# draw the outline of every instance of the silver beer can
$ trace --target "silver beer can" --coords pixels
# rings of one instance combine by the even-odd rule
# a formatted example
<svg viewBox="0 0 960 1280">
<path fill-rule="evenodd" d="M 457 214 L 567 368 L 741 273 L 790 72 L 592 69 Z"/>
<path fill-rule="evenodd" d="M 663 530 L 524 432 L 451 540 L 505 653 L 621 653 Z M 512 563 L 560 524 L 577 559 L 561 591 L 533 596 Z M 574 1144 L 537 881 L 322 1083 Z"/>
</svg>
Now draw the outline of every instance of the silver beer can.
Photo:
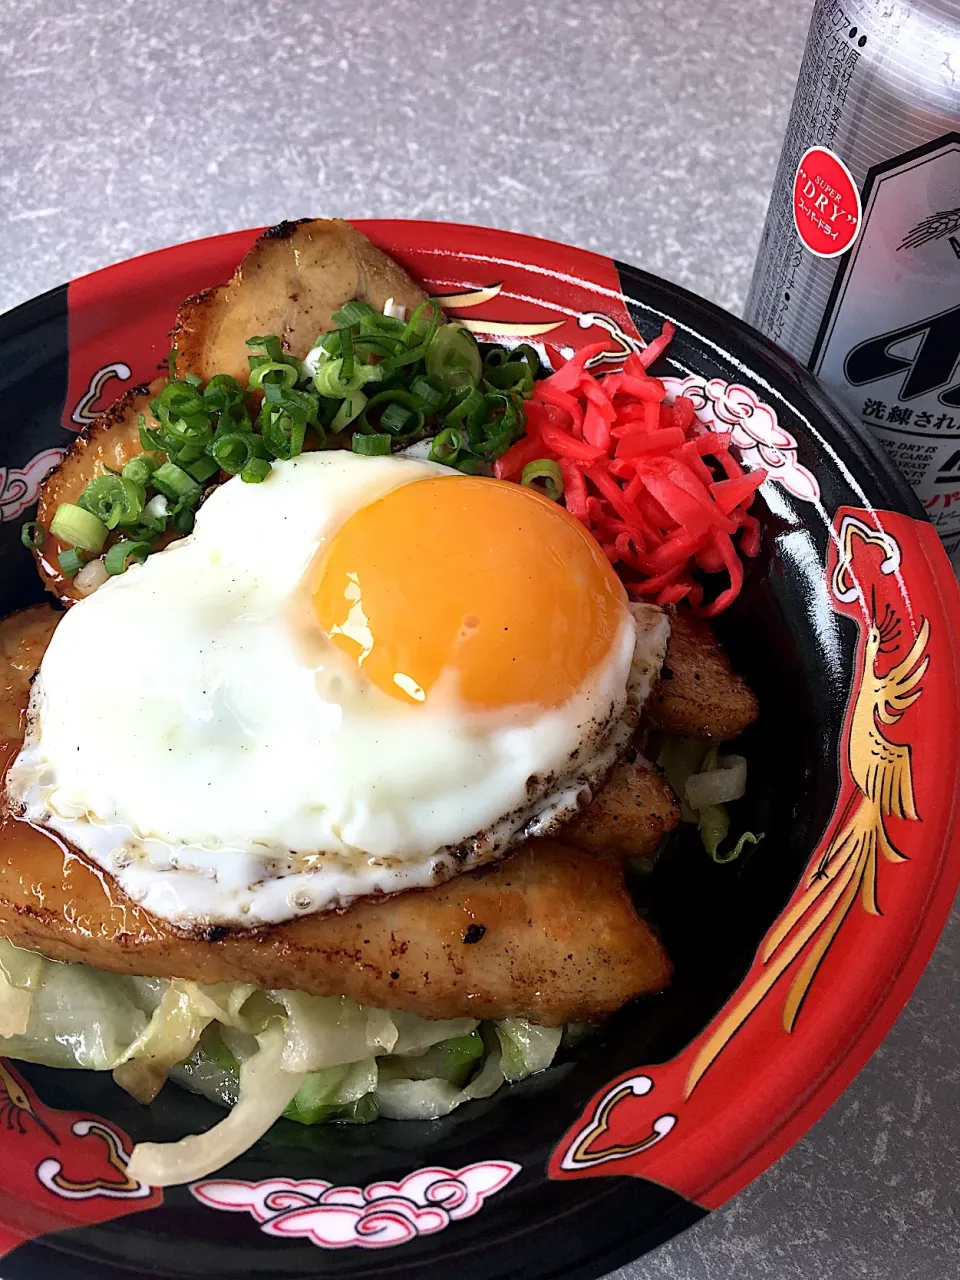
<svg viewBox="0 0 960 1280">
<path fill-rule="evenodd" d="M 951 555 L 960 552 L 960 0 L 817 0 L 744 317 L 812 370 L 838 403 L 881 442 L 916 492 Z"/>
</svg>

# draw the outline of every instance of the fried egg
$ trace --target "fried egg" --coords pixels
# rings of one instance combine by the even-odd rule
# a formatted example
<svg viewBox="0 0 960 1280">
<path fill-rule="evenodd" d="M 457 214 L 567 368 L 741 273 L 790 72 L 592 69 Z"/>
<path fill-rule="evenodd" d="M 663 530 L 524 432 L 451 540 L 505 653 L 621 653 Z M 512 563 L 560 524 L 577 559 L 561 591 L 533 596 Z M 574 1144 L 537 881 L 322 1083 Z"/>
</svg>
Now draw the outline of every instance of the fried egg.
<svg viewBox="0 0 960 1280">
<path fill-rule="evenodd" d="M 669 626 L 659 609 L 633 606 L 597 542 L 565 510 L 528 489 L 413 459 L 329 451 L 279 462 L 261 485 L 230 479 L 201 506 L 194 533 L 111 580 L 68 612 L 53 636 L 34 686 L 25 746 L 8 775 L 8 793 L 27 819 L 63 837 L 151 912 L 190 933 L 218 925 L 255 927 L 346 905 L 359 898 L 430 885 L 499 856 L 525 836 L 546 833 L 584 804 L 626 745 L 663 658 Z"/>
</svg>

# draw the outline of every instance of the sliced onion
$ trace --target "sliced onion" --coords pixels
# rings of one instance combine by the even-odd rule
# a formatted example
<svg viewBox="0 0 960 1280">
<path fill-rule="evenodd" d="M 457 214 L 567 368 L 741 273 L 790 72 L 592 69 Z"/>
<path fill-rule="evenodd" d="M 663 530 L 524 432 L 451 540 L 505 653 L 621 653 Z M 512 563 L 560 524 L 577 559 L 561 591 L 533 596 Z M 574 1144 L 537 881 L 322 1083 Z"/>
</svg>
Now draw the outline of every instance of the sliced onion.
<svg viewBox="0 0 960 1280">
<path fill-rule="evenodd" d="M 192 1182 L 218 1170 L 247 1151 L 278 1119 L 303 1082 L 306 1073 L 285 1073 L 281 1068 L 284 1040 L 283 1026 L 274 1021 L 258 1039 L 260 1050 L 241 1065 L 238 1103 L 225 1119 L 204 1134 L 188 1136 L 175 1143 L 139 1143 L 134 1149 L 127 1171 L 129 1178 L 153 1186 L 171 1186 Z"/>
<path fill-rule="evenodd" d="M 390 297 L 385 301 L 383 309 L 383 315 L 403 321 L 407 320 L 407 312 L 405 307 L 400 304 L 395 302 L 394 298 Z"/>
<path fill-rule="evenodd" d="M 739 799 L 745 794 L 747 777 L 747 761 L 737 754 L 720 758 L 716 769 L 690 775 L 685 782 L 684 797 L 691 809 L 698 810 Z"/>
<path fill-rule="evenodd" d="M 107 581 L 109 576 L 103 558 L 97 558 L 85 565 L 77 574 L 74 580 L 76 588 L 84 595 L 91 594 Z"/>
</svg>

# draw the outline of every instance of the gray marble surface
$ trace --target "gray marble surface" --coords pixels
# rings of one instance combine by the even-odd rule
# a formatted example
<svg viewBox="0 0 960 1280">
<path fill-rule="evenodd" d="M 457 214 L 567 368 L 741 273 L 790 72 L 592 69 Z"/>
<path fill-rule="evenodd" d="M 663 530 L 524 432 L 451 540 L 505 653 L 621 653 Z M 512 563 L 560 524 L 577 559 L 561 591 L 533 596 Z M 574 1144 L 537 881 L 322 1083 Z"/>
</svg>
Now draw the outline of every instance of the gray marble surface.
<svg viewBox="0 0 960 1280">
<path fill-rule="evenodd" d="M 0 5 L 0 223 L 3 233 L 0 309 L 111 261 L 188 238 L 305 214 L 384 215 L 465 220 L 539 234 L 605 251 L 671 278 L 737 312 L 742 304 L 794 83 L 810 5 L 794 0 L 595 0 L 381 3 L 196 0 L 175 8 L 118 0 L 21 0 Z M 949 1280 L 960 1271 L 960 1027 L 960 914 L 956 913 L 916 993 L 878 1054 L 832 1110 L 787 1156 L 724 1209 L 616 1276 L 618 1280 Z"/>
</svg>

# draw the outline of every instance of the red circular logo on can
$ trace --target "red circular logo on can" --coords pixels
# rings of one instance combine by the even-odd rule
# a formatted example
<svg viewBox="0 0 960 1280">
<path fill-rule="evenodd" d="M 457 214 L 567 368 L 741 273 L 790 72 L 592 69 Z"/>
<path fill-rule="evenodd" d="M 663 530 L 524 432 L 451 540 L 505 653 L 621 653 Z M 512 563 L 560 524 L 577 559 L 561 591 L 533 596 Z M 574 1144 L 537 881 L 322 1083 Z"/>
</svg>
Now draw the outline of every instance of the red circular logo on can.
<svg viewBox="0 0 960 1280">
<path fill-rule="evenodd" d="M 825 148 L 812 146 L 802 157 L 797 170 L 793 193 L 793 211 L 796 228 L 804 246 L 819 257 L 834 257 L 846 251 L 854 242 L 860 230 L 862 219 L 862 210 L 859 192 L 848 168 L 836 154 Z"/>
</svg>

